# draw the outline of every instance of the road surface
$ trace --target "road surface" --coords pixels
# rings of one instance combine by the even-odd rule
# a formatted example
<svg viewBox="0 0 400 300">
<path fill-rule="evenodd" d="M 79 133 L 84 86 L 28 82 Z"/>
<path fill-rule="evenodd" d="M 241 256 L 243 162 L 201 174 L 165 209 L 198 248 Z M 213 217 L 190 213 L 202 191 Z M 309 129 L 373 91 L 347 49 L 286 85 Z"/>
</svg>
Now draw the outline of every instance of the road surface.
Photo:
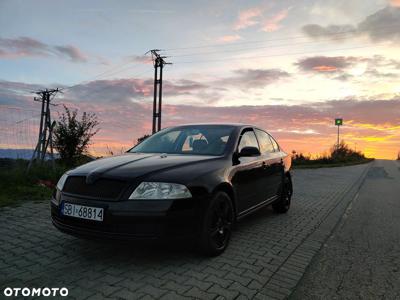
<svg viewBox="0 0 400 300">
<path fill-rule="evenodd" d="M 369 180 L 386 181 L 389 188 L 395 179 L 386 178 L 381 169 L 371 169 L 387 163 L 377 162 L 370 164 L 346 167 L 311 170 L 297 170 L 293 172 L 294 186 L 293 203 L 289 213 L 281 215 L 274 214 L 271 208 L 266 208 L 240 222 L 227 251 L 217 258 L 205 258 L 196 253 L 192 247 L 184 244 L 172 244 L 150 245 L 134 243 L 112 243 L 105 241 L 86 241 L 60 233 L 52 225 L 50 220 L 49 201 L 27 202 L 19 206 L 0 209 L 0 294 L 7 287 L 68 287 L 70 299 L 277 299 L 285 299 L 292 294 L 310 263 L 330 235 L 354 197 L 368 172 Z M 387 204 L 377 206 L 378 199 L 369 219 L 379 218 L 379 213 L 387 213 Z M 394 230 L 395 224 L 387 221 L 382 229 L 377 229 L 376 234 L 385 230 Z M 367 258 L 374 265 L 376 252 Z M 398 258 L 387 257 L 381 256 L 387 263 Z M 389 177 L 397 170 L 392 162 Z M 391 209 L 392 216 L 399 213 Z M 391 234 L 386 232 L 382 237 Z"/>
<path fill-rule="evenodd" d="M 337 228 L 313 261 L 291 298 L 296 299 L 400 299 L 400 163 L 396 161 L 377 160 L 372 165 L 367 174 L 365 181 L 356 197 L 348 207 L 344 216 Z"/>
</svg>

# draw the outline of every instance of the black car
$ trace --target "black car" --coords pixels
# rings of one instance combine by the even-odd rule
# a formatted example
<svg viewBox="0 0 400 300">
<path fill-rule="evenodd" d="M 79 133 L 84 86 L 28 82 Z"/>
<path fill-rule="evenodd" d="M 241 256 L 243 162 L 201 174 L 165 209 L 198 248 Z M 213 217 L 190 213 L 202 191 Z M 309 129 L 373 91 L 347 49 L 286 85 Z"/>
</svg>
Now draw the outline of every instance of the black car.
<svg viewBox="0 0 400 300">
<path fill-rule="evenodd" d="M 207 255 L 218 255 L 224 251 L 230 239 L 232 227 L 237 220 L 271 203 L 276 212 L 285 213 L 289 209 L 292 192 L 292 184 L 290 172 L 291 158 L 279 146 L 272 136 L 263 130 L 250 125 L 236 124 L 200 124 L 178 126 L 162 130 L 146 139 L 123 155 L 95 160 L 65 173 L 59 181 L 51 202 L 52 222 L 59 230 L 74 235 L 88 237 L 132 239 L 154 239 L 178 237 L 195 238 Z"/>
</svg>

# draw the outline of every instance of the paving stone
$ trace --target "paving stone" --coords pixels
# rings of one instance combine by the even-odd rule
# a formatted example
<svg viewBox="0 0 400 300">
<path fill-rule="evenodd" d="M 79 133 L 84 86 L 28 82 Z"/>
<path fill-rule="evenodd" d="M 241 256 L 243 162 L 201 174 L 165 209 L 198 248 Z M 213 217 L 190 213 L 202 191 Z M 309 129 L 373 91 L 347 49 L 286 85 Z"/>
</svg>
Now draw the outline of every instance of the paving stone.
<svg viewBox="0 0 400 300">
<path fill-rule="evenodd" d="M 286 214 L 274 214 L 271 208 L 265 208 L 239 222 L 227 251 L 218 257 L 212 258 L 201 257 L 191 249 L 183 250 L 179 247 L 138 246 L 127 243 L 82 240 L 62 233 L 56 230 L 50 222 L 49 201 L 35 202 L 23 202 L 20 206 L 0 208 L 0 288 L 6 285 L 14 286 L 29 284 L 36 286 L 55 286 L 61 283 L 68 288 L 73 299 L 101 299 L 105 298 L 116 299 L 218 299 L 283 299 L 293 290 L 311 261 L 330 232 L 321 230 L 318 235 L 311 236 L 342 199 L 349 189 L 360 177 L 367 165 L 349 167 L 311 170 L 297 170 L 293 171 L 294 194 L 290 211 Z"/>
<path fill-rule="evenodd" d="M 206 292 L 201 290 L 196 287 L 193 287 L 188 291 L 184 294 L 194 299 L 203 299 L 208 300 L 208 299 L 212 300 L 217 298 L 219 296 L 216 294 L 214 294 Z"/>
<path fill-rule="evenodd" d="M 239 294 L 239 292 L 234 290 L 232 290 L 225 288 L 222 287 L 217 284 L 214 284 L 212 287 L 207 290 L 207 292 L 209 292 L 217 294 L 217 295 L 225 297 L 227 299 L 235 299 Z"/>
</svg>

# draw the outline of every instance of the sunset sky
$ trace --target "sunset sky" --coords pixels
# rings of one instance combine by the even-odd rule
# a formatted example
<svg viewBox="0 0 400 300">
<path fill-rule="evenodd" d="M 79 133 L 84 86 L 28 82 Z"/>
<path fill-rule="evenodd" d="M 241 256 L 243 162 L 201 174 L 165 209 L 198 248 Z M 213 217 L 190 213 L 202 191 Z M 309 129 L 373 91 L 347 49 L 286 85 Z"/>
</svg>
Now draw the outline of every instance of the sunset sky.
<svg viewBox="0 0 400 300">
<path fill-rule="evenodd" d="M 345 125 L 341 127 L 342 138 L 351 146 L 371 157 L 394 159 L 400 149 L 400 0 L 322 0 L 238 1 L 34 1 L 0 0 L 0 138 L 0 148 L 15 147 L 32 147 L 40 104 L 33 101 L 32 91 L 42 88 L 64 87 L 64 93 L 57 95 L 53 102 L 97 114 L 101 130 L 96 136 L 91 151 L 96 154 L 103 154 L 107 147 L 116 151 L 129 148 L 141 135 L 151 132 L 153 77 L 154 70 L 149 57 L 143 55 L 150 49 L 162 49 L 167 61 L 174 63 L 164 68 L 163 127 L 185 123 L 204 122 L 237 122 L 254 124 L 264 128 L 277 138 L 287 152 L 296 151 L 315 155 L 327 152 L 336 140 L 335 117 L 342 117 Z M 63 107 L 59 105 L 53 108 L 54 118 Z"/>
</svg>

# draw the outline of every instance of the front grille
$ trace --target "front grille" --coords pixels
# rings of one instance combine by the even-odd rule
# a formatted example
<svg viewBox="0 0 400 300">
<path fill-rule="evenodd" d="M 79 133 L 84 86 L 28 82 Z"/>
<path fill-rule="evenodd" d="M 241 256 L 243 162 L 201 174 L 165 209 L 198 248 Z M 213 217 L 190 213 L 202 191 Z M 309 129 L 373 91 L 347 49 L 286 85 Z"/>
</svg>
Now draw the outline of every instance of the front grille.
<svg viewBox="0 0 400 300">
<path fill-rule="evenodd" d="M 98 179 L 94 183 L 90 184 L 86 184 L 86 177 L 82 176 L 69 176 L 66 181 L 62 192 L 82 196 L 86 196 L 100 199 L 104 198 L 109 199 L 114 199 L 118 198 L 123 191 L 126 186 L 126 182 L 118 180 L 102 178 Z"/>
</svg>

